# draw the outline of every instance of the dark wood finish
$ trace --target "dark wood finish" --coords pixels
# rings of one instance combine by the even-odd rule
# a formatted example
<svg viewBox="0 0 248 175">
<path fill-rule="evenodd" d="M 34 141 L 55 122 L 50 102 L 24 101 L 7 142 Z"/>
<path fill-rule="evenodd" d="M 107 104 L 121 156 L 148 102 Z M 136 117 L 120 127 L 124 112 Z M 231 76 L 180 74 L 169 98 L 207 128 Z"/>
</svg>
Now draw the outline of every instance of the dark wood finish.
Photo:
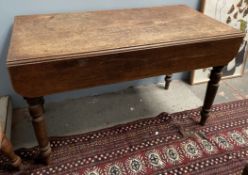
<svg viewBox="0 0 248 175">
<path fill-rule="evenodd" d="M 232 59 L 236 54 L 242 40 L 244 33 L 230 27 L 208 17 L 185 6 L 180 5 L 178 6 L 172 6 L 138 9 L 119 10 L 77 13 L 41 15 L 21 16 L 16 17 L 15 20 L 7 62 L 13 86 L 16 91 L 23 96 L 30 97 L 37 97 L 59 92 L 119 82 L 138 79 L 181 71 L 187 71 L 195 69 L 221 65 L 224 65 Z"/>
<path fill-rule="evenodd" d="M 41 151 L 41 157 L 47 161 L 51 151 L 46 131 L 43 115 L 43 107 L 42 96 L 65 91 L 131 80 L 171 73 L 215 66 L 226 65 L 236 54 L 245 34 L 237 30 L 210 18 L 183 5 L 170 6 L 136 9 L 114 10 L 92 12 L 39 15 L 19 16 L 15 18 L 7 62 L 8 68 L 13 86 L 16 92 L 25 97 L 29 104 L 30 113 L 33 119 L 33 124 L 40 147 Z M 203 107 L 205 112 L 208 108 L 208 105 L 212 99 L 211 94 L 213 90 L 209 90 L 210 98 Z"/>
<path fill-rule="evenodd" d="M 165 73 L 168 73 L 184 71 L 213 66 L 224 65 L 232 59 L 236 53 L 243 38 L 239 37 L 238 38 L 224 39 L 215 41 L 203 42 L 192 44 L 186 44 L 170 46 L 166 47 L 141 50 L 100 56 L 94 57 L 65 60 L 60 60 L 48 62 L 10 66 L 9 70 L 14 88 L 17 92 L 23 96 L 30 97 L 37 97 L 59 92 L 63 92 L 69 90 L 77 89 L 96 86 L 124 81 L 132 80 L 161 75 Z"/>
<path fill-rule="evenodd" d="M 38 155 L 37 160 L 38 161 L 45 164 L 49 164 L 49 160 L 51 152 L 51 149 L 49 141 L 47 134 L 45 121 L 44 118 L 43 101 L 44 103 L 43 97 L 31 98 L 24 97 L 29 105 L 29 109 L 30 115 L 32 118 L 32 122 L 36 137 L 38 141 L 40 150 L 40 154 Z"/>
<path fill-rule="evenodd" d="M 205 4 L 205 0 L 200 0 L 200 5 L 199 10 L 202 14 L 204 12 Z M 190 84 L 193 85 L 193 81 L 195 74 L 195 70 L 193 70 L 191 71 L 190 80 Z"/>
<path fill-rule="evenodd" d="M 172 80 L 172 74 L 168 74 L 170 75 L 165 75 L 165 89 L 168 90 L 171 82 Z"/>
<path fill-rule="evenodd" d="M 17 155 L 15 153 L 13 149 L 13 147 L 11 143 L 7 137 L 3 134 L 1 140 L 0 140 L 1 142 L 0 147 L 2 152 L 11 160 L 11 164 L 14 168 L 19 169 L 20 169 L 22 162 L 21 158 Z"/>
<path fill-rule="evenodd" d="M 43 114 L 45 111 L 45 106 L 44 108 L 45 100 L 43 96 L 40 97 L 34 98 L 32 98 L 24 97 L 24 99 L 29 101 L 28 104 L 33 105 L 40 104 L 42 106 Z"/>
<path fill-rule="evenodd" d="M 203 125 L 205 124 L 210 114 L 209 114 L 217 92 L 219 87 L 219 81 L 221 80 L 222 72 L 221 72 L 224 66 L 218 66 L 213 68 L 210 75 L 210 79 L 207 86 L 207 89 L 203 106 L 201 112 L 201 119 L 200 124 Z"/>
</svg>

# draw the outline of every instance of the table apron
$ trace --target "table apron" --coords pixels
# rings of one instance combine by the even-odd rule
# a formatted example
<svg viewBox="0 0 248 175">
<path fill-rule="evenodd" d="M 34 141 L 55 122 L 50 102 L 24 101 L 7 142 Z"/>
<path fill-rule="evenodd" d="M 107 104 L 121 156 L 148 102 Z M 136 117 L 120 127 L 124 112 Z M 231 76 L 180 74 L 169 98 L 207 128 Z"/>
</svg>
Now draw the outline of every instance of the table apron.
<svg viewBox="0 0 248 175">
<path fill-rule="evenodd" d="M 114 83 L 125 81 L 138 79 L 172 73 L 176 72 L 194 70 L 194 69 L 225 65 L 234 58 L 238 51 L 242 38 L 232 38 L 221 40 L 198 43 L 171 46 L 128 52 L 83 58 L 70 58 L 62 60 L 53 61 L 9 66 L 9 71 L 14 89 L 18 93 L 26 97 L 37 97 L 59 92 Z"/>
</svg>

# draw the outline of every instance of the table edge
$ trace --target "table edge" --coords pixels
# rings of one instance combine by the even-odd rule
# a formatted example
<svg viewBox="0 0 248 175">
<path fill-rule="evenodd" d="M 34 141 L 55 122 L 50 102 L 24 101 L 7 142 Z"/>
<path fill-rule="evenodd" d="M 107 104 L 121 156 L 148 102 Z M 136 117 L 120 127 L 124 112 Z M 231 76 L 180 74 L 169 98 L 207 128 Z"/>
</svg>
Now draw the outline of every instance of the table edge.
<svg viewBox="0 0 248 175">
<path fill-rule="evenodd" d="M 55 55 L 48 57 L 39 57 L 24 59 L 19 60 L 9 61 L 10 59 L 9 54 L 6 61 L 7 66 L 10 67 L 23 65 L 30 64 L 34 64 L 46 62 L 56 61 L 65 60 L 80 59 L 93 57 L 100 56 L 115 54 L 130 52 L 157 48 L 168 47 L 180 45 L 191 44 L 207 42 L 214 41 L 229 39 L 236 38 L 240 38 L 245 36 L 245 33 L 237 30 L 237 33 L 235 33 L 227 35 L 221 35 L 213 37 L 201 38 L 197 39 L 183 40 L 161 43 L 150 44 L 144 45 L 138 45 L 138 46 L 118 48 L 106 50 L 101 50 L 93 52 L 77 53 L 73 54 L 59 55 Z"/>
</svg>

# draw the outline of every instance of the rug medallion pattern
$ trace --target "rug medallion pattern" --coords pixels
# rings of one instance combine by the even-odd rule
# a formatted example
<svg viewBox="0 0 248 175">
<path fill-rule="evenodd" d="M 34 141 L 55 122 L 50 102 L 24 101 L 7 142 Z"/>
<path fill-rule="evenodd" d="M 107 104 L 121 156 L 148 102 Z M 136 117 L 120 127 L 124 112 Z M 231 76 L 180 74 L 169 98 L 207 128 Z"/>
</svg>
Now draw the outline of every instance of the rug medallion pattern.
<svg viewBox="0 0 248 175">
<path fill-rule="evenodd" d="M 34 157 L 37 152 L 37 147 L 30 149 L 22 149 L 17 151 L 20 156 L 25 160 L 25 169 L 20 173 L 37 175 L 46 174 L 98 175 L 141 175 L 152 174 L 156 175 L 183 174 L 221 174 L 241 174 L 243 168 L 248 158 L 248 99 L 230 103 L 215 105 L 212 110 L 211 117 L 205 126 L 198 125 L 200 118 L 200 108 L 172 114 L 163 113 L 154 118 L 144 119 L 128 123 L 101 130 L 79 135 L 63 137 L 50 137 L 51 145 L 53 149 L 53 153 L 50 165 L 46 167 L 32 163 L 30 160 Z M 1 165 L 6 164 L 7 159 L 1 155 L 0 161 Z M 4 166 L 0 166 L 0 174 L 4 172 Z"/>
</svg>

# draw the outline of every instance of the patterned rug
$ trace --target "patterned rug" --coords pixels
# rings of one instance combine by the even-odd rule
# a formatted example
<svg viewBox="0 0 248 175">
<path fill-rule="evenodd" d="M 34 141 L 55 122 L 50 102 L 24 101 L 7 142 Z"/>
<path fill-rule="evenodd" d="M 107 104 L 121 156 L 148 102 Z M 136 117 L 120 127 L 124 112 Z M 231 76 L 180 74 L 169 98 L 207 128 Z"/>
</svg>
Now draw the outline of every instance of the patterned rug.
<svg viewBox="0 0 248 175">
<path fill-rule="evenodd" d="M 24 169 L 19 174 L 31 174 L 35 175 L 42 174 L 100 175 L 146 175 L 151 174 L 155 175 L 182 174 L 211 175 L 216 174 L 220 175 L 225 174 L 241 174 L 243 168 L 248 157 L 248 100 L 243 100 L 214 106 L 212 110 L 211 117 L 205 127 L 199 126 L 198 123 L 200 118 L 199 109 L 195 109 L 172 114 L 163 113 L 154 118 L 145 119 L 97 131 L 79 135 L 63 137 L 50 137 L 53 152 L 50 166 L 45 166 L 37 165 L 30 161 L 34 157 L 37 152 L 37 148 L 17 150 L 17 152 L 25 161 Z M 4 156 L 0 155 L 0 173 L 7 174 L 4 171 L 7 160 Z"/>
</svg>

